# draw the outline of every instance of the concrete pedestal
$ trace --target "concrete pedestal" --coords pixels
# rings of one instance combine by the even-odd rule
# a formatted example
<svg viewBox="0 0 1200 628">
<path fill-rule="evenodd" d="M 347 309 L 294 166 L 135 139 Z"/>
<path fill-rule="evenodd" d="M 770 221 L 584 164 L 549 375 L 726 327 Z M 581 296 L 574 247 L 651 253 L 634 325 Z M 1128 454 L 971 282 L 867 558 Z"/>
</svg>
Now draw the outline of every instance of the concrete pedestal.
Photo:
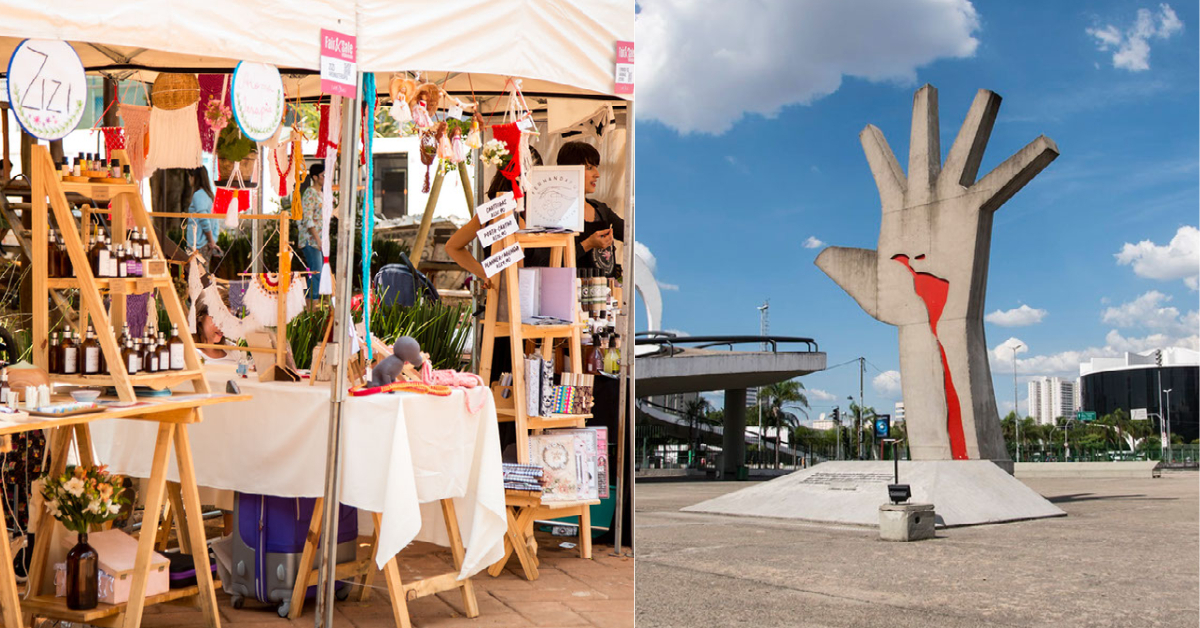
<svg viewBox="0 0 1200 628">
<path fill-rule="evenodd" d="M 935 523 L 934 505 L 927 504 L 901 503 L 903 504 L 886 504 L 879 507 L 879 521 L 880 539 L 887 541 L 895 541 L 904 542 L 922 540 L 934 537 Z"/>
</svg>

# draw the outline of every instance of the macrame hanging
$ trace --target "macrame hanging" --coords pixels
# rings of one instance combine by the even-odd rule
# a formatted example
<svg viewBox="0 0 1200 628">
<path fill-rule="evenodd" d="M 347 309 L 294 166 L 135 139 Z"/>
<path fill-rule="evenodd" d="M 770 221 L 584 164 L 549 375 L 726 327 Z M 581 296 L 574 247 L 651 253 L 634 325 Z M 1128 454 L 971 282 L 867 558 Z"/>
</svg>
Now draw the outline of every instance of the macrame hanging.
<svg viewBox="0 0 1200 628">
<path fill-rule="evenodd" d="M 232 312 L 225 298 L 222 294 L 220 286 L 214 282 L 202 291 L 200 298 L 205 305 L 216 326 L 226 338 L 236 341 L 244 339 L 248 333 L 255 331 L 261 327 L 255 318 L 248 316 L 242 319 Z"/>
<path fill-rule="evenodd" d="M 246 292 L 243 303 L 250 317 L 260 326 L 271 327 L 277 326 L 277 299 L 279 298 L 280 284 L 278 273 L 261 273 L 255 275 Z M 285 295 L 287 320 L 285 324 L 303 311 L 305 307 L 307 283 L 302 274 L 292 273 L 288 293 Z"/>
<path fill-rule="evenodd" d="M 188 262 L 188 271 L 187 276 L 189 309 L 187 317 L 189 328 L 189 332 L 193 334 L 197 333 L 196 311 L 198 300 L 203 290 L 203 283 L 202 278 L 205 272 L 199 253 L 193 253 Z"/>
<path fill-rule="evenodd" d="M 317 156 L 325 159 L 325 173 L 322 192 L 322 212 L 321 235 L 322 265 L 318 289 L 318 293 L 322 295 L 332 294 L 332 271 L 329 263 L 330 245 L 330 224 L 333 213 L 333 198 L 332 187 L 340 136 L 342 96 L 331 96 L 331 104 L 324 106 L 322 120 L 323 127 L 319 136 L 319 145 Z"/>
<path fill-rule="evenodd" d="M 279 197 L 290 197 L 296 185 L 296 175 L 295 164 L 291 154 L 292 142 L 280 142 L 276 147 L 269 149 L 273 174 L 271 178 Z"/>
<path fill-rule="evenodd" d="M 238 226 L 238 214 L 247 211 L 253 206 L 254 200 L 253 195 L 255 191 L 245 186 L 240 171 L 240 163 L 235 163 L 231 172 L 228 182 L 229 186 L 217 186 L 215 193 L 212 213 L 225 214 L 224 226 L 235 230 Z M 235 177 L 237 185 L 234 187 Z"/>
<path fill-rule="evenodd" d="M 125 138 L 126 153 L 132 176 L 138 183 L 146 177 L 145 161 L 147 149 L 146 136 L 149 130 L 149 124 L 151 112 L 149 107 L 121 103 L 118 107 L 119 114 L 122 119 Z"/>
<path fill-rule="evenodd" d="M 161 73 L 155 81 L 152 92 L 152 103 L 149 127 L 149 153 L 147 158 L 146 175 L 150 175 L 158 169 L 169 168 L 196 168 L 201 166 L 201 145 L 197 109 L 200 93 L 199 83 L 195 75 L 186 73 Z"/>
<path fill-rule="evenodd" d="M 213 153 L 222 130 L 228 125 L 231 114 L 231 99 L 228 87 L 230 76 L 226 74 L 199 74 L 198 79 L 200 94 L 199 101 L 201 105 L 197 113 L 202 149 L 206 152 Z"/>
</svg>

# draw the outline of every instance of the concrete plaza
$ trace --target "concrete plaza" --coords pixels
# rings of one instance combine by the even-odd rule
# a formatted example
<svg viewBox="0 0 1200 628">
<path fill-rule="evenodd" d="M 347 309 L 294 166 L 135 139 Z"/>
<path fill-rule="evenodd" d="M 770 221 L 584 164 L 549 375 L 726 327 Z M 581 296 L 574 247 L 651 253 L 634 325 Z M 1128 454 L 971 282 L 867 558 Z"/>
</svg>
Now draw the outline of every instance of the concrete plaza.
<svg viewBox="0 0 1200 628">
<path fill-rule="evenodd" d="M 732 482 L 639 482 L 636 495 L 637 575 L 637 628 L 750 626 L 757 628 L 808 626 L 834 627 L 1147 626 L 1196 627 L 1200 622 L 1200 529 L 1200 474 L 1168 472 L 1158 479 L 1029 479 L 1024 482 L 1068 513 L 1067 517 L 994 525 L 938 530 L 936 539 L 913 543 L 880 542 L 876 529 L 781 520 L 679 512 L 679 508 L 748 486 Z"/>
</svg>

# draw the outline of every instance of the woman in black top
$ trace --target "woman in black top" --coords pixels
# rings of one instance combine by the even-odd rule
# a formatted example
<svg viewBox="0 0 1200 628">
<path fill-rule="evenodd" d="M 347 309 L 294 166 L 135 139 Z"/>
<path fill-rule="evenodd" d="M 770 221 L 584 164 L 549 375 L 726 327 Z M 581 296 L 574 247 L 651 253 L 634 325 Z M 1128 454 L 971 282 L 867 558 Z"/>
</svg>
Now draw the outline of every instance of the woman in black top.
<svg viewBox="0 0 1200 628">
<path fill-rule="evenodd" d="M 619 276 L 619 266 L 616 259 L 614 240 L 624 241 L 625 221 L 614 213 L 606 204 L 593 200 L 586 200 L 584 215 L 584 229 L 576 241 L 576 263 L 578 268 L 594 269 L 603 277 Z M 575 141 L 564 144 L 558 152 L 557 165 L 583 165 L 585 169 L 585 194 L 595 194 L 599 175 L 600 154 L 597 149 L 587 143 Z"/>
</svg>

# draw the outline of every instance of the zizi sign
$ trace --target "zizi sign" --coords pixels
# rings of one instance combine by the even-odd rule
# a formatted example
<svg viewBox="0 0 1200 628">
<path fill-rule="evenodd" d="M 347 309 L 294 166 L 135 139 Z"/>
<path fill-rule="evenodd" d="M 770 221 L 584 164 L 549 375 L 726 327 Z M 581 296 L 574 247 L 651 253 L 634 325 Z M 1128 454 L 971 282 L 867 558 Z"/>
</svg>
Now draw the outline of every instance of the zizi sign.
<svg viewBox="0 0 1200 628">
<path fill-rule="evenodd" d="M 27 39 L 18 45 L 9 62 L 7 72 L 7 94 L 12 109 L 21 127 L 29 134 L 44 140 L 59 140 L 78 127 L 84 113 L 87 95 L 86 75 L 79 56 L 70 45 L 63 41 Z"/>
</svg>

